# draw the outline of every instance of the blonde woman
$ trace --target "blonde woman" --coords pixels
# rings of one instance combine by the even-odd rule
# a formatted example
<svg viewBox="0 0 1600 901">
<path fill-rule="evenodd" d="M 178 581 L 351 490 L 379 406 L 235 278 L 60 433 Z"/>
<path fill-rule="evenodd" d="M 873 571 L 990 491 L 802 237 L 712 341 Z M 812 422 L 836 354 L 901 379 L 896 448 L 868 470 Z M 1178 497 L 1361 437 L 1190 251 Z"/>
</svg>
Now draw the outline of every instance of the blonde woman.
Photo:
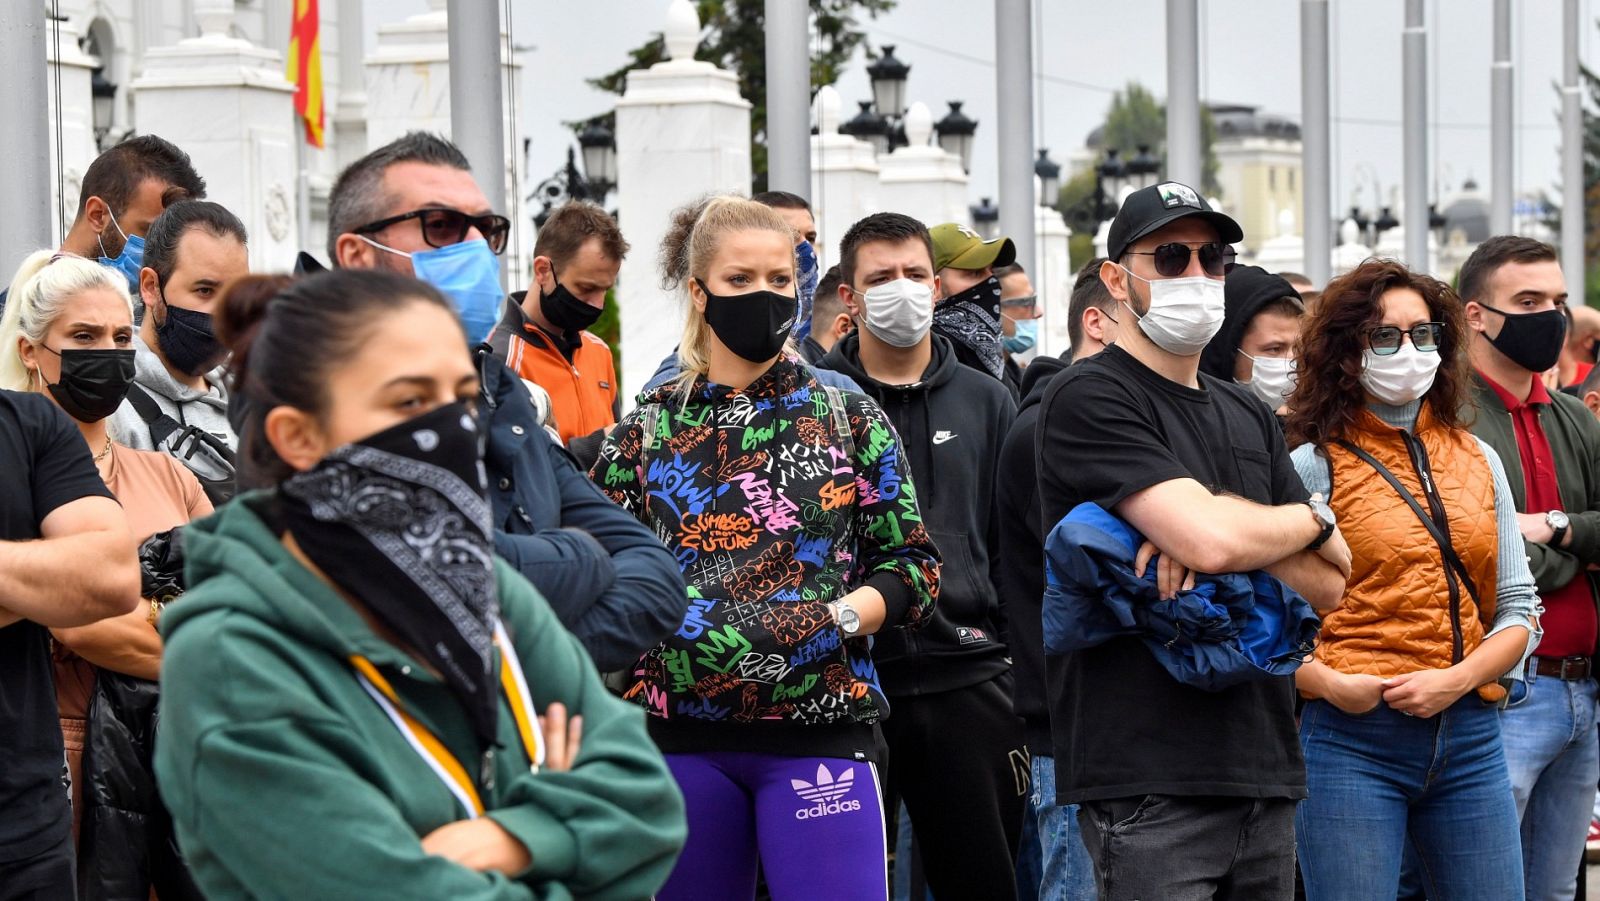
<svg viewBox="0 0 1600 901">
<path fill-rule="evenodd" d="M 87 444 L 103 481 L 122 505 L 136 541 L 210 513 L 212 508 L 195 476 L 170 456 L 117 445 L 108 434 L 107 419 L 122 402 L 134 377 L 133 310 L 125 282 L 116 271 L 74 255 L 40 251 L 26 259 L 12 283 L 0 329 L 0 388 L 46 394 L 73 419 Z M 90 708 L 98 672 L 105 670 L 152 682 L 158 678 L 162 645 L 156 629 L 161 603 L 145 599 L 132 613 L 80 627 L 53 630 L 56 693 L 72 785 L 74 831 L 80 843 L 79 886 L 85 897 L 103 897 L 102 886 L 148 885 L 150 880 L 184 879 L 179 863 L 164 854 L 166 831 L 150 824 L 162 822 L 151 773 L 125 761 L 150 758 L 147 733 L 138 723 L 147 713 L 107 703 L 97 714 L 95 727 L 130 736 L 131 756 L 108 753 L 84 772 Z M 129 853 L 99 854 L 97 849 L 126 848 Z M 106 721 L 121 720 L 124 730 Z"/>
<path fill-rule="evenodd" d="M 686 237 L 688 317 L 678 352 L 682 375 L 645 396 L 608 438 L 590 475 L 618 503 L 655 529 L 677 556 L 688 587 L 679 631 L 639 661 L 625 695 L 647 709 L 651 731 L 686 798 L 690 823 L 687 848 L 659 898 L 753 898 L 758 858 L 773 898 L 884 899 L 886 892 L 883 816 L 877 778 L 878 723 L 888 712 L 866 638 L 882 629 L 925 622 L 938 594 L 939 560 L 921 519 L 898 438 L 880 408 L 866 396 L 823 386 L 784 349 L 797 309 L 794 239 L 788 224 L 769 207 L 733 196 L 708 201 Z"/>
</svg>

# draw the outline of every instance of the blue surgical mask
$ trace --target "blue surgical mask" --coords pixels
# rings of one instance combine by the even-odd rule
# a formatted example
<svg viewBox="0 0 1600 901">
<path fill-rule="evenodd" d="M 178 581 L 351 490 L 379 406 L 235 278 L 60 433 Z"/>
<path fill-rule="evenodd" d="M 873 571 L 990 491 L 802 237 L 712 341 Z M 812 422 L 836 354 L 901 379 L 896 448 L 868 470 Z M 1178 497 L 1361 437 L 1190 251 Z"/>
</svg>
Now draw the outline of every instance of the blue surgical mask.
<svg viewBox="0 0 1600 901">
<path fill-rule="evenodd" d="M 103 243 L 97 236 L 102 255 L 97 259 L 101 264 L 118 271 L 124 275 L 128 283 L 131 296 L 137 299 L 140 295 L 140 275 L 143 265 L 143 256 L 145 244 L 143 237 L 124 233 L 112 214 L 111 219 L 113 225 L 124 238 L 124 245 L 117 258 L 107 258 Z"/>
<path fill-rule="evenodd" d="M 411 259 L 415 277 L 432 285 L 446 295 L 454 304 L 470 343 L 475 345 L 488 337 L 496 323 L 499 310 L 505 296 L 500 281 L 500 262 L 483 239 L 465 241 L 439 248 L 409 253 L 390 248 L 362 235 L 357 235 L 373 246 Z"/>
<path fill-rule="evenodd" d="M 1019 354 L 1027 352 L 1035 347 L 1037 340 L 1039 318 L 1028 319 L 1015 321 L 1015 335 L 1004 337 L 1003 342 L 1006 351 L 1011 354 Z"/>
<path fill-rule="evenodd" d="M 819 279 L 819 262 L 814 246 L 808 241 L 801 241 L 796 248 L 798 278 L 797 293 L 799 301 L 799 312 L 792 333 L 793 340 L 800 341 L 807 337 L 811 329 L 810 319 L 814 296 Z"/>
</svg>

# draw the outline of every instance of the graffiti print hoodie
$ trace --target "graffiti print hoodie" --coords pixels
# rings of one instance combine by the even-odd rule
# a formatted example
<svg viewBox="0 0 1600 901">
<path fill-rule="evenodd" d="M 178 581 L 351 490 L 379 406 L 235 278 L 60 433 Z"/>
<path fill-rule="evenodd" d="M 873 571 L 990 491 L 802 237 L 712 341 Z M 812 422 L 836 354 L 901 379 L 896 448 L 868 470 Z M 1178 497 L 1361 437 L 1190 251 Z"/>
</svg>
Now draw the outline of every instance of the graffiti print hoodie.
<svg viewBox="0 0 1600 901">
<path fill-rule="evenodd" d="M 878 589 L 887 603 L 886 627 L 917 627 L 930 617 L 939 590 L 939 559 L 921 516 L 899 439 L 881 409 L 865 395 L 824 388 L 802 367 L 784 357 L 742 390 L 697 379 L 686 391 L 667 385 L 647 394 L 606 440 L 590 475 L 613 500 L 651 526 L 677 557 L 688 587 L 685 616 L 677 632 L 640 660 L 625 696 L 648 709 L 652 735 L 667 752 L 738 750 L 809 756 L 862 756 L 873 744 L 872 726 L 888 711 L 866 638 L 843 640 L 826 605 L 864 584 Z"/>
</svg>

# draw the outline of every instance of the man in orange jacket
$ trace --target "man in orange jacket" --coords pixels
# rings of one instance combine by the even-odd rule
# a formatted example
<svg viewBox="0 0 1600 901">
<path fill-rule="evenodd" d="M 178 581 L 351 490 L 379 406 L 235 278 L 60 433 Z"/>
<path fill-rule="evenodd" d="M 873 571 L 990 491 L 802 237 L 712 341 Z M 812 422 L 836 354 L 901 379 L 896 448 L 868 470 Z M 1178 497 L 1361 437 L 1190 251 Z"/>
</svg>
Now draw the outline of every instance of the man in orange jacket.
<svg viewBox="0 0 1600 901">
<path fill-rule="evenodd" d="M 552 423 L 564 444 L 585 464 L 593 462 L 603 438 L 618 419 L 618 387 L 612 351 L 602 339 L 585 330 L 601 316 L 607 292 L 614 286 L 622 260 L 629 248 L 614 219 L 593 203 L 573 200 L 558 208 L 539 231 L 533 264 L 536 291 L 514 293 L 506 300 L 500 320 L 489 338 L 494 353 L 522 378 L 543 388 L 550 395 Z"/>
</svg>

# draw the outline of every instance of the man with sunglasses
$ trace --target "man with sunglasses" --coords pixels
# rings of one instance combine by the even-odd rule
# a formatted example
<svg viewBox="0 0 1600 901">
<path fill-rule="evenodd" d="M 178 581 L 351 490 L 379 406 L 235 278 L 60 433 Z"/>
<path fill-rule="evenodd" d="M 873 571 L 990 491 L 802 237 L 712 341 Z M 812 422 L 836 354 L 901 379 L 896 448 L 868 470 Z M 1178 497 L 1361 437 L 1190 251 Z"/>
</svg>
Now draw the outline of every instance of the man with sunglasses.
<svg viewBox="0 0 1600 901">
<path fill-rule="evenodd" d="M 1600 429 L 1581 400 L 1547 389 L 1541 376 L 1556 364 L 1565 344 L 1568 326 L 1566 286 L 1556 249 L 1531 238 L 1499 236 L 1481 243 L 1460 270 L 1461 295 L 1469 328 L 1476 418 L 1470 419 L 1472 432 L 1496 450 L 1505 466 L 1531 568 L 1544 607 L 1542 640 L 1526 664 L 1525 690 L 1515 689 L 1502 716 L 1502 736 L 1513 795 L 1521 821 L 1526 892 L 1529 899 L 1572 899 L 1600 769 L 1594 663 L 1600 630 L 1600 598 L 1589 567 L 1600 563 Z"/>
<path fill-rule="evenodd" d="M 1038 447 L 1042 535 L 1079 503 L 1092 502 L 1122 518 L 1147 540 L 1138 553 L 1139 572 L 1153 569 L 1162 598 L 1193 586 L 1193 574 L 1268 571 L 1324 611 L 1341 601 L 1351 558 L 1326 505 L 1307 497 L 1270 410 L 1241 387 L 1199 372 L 1200 353 L 1220 327 L 1224 313 L 1223 278 L 1242 229 L 1186 185 L 1168 181 L 1130 194 L 1111 225 L 1101 279 L 1121 310 L 1115 343 L 1051 382 L 1040 409 Z M 1259 679 L 1213 693 L 1173 680 L 1137 638 L 1122 638 L 1064 657 L 1046 657 L 1057 804 L 1076 804 L 1102 899 L 1194 898 L 1283 899 L 1293 897 L 1294 809 L 1307 792 L 1295 718 L 1292 678 Z"/>
<path fill-rule="evenodd" d="M 526 383 L 491 354 L 487 344 L 477 344 L 476 358 L 482 383 L 478 408 L 489 436 L 485 457 L 493 515 L 495 550 L 540 590 L 562 622 L 581 642 L 601 671 L 618 670 L 631 664 L 680 624 L 684 588 L 676 561 L 648 528 L 610 502 L 543 428 Z M 369 153 L 341 173 L 330 196 L 329 254 L 339 268 L 389 268 L 432 282 L 455 303 L 475 344 L 487 335 L 503 300 L 494 255 L 503 249 L 510 222 L 490 212 L 490 204 L 474 180 L 466 158 L 449 140 L 415 131 Z M 480 245 L 436 268 L 431 253 L 473 243 Z"/>
<path fill-rule="evenodd" d="M 531 291 L 514 293 L 506 300 L 490 341 L 493 350 L 516 374 L 546 390 L 551 400 L 552 423 L 563 442 L 582 465 L 592 465 L 604 438 L 619 417 L 619 396 L 613 354 L 604 340 L 586 330 L 599 319 L 629 247 L 614 219 L 596 204 L 573 200 L 559 207 L 539 230 L 533 258 L 534 287 Z"/>
</svg>

